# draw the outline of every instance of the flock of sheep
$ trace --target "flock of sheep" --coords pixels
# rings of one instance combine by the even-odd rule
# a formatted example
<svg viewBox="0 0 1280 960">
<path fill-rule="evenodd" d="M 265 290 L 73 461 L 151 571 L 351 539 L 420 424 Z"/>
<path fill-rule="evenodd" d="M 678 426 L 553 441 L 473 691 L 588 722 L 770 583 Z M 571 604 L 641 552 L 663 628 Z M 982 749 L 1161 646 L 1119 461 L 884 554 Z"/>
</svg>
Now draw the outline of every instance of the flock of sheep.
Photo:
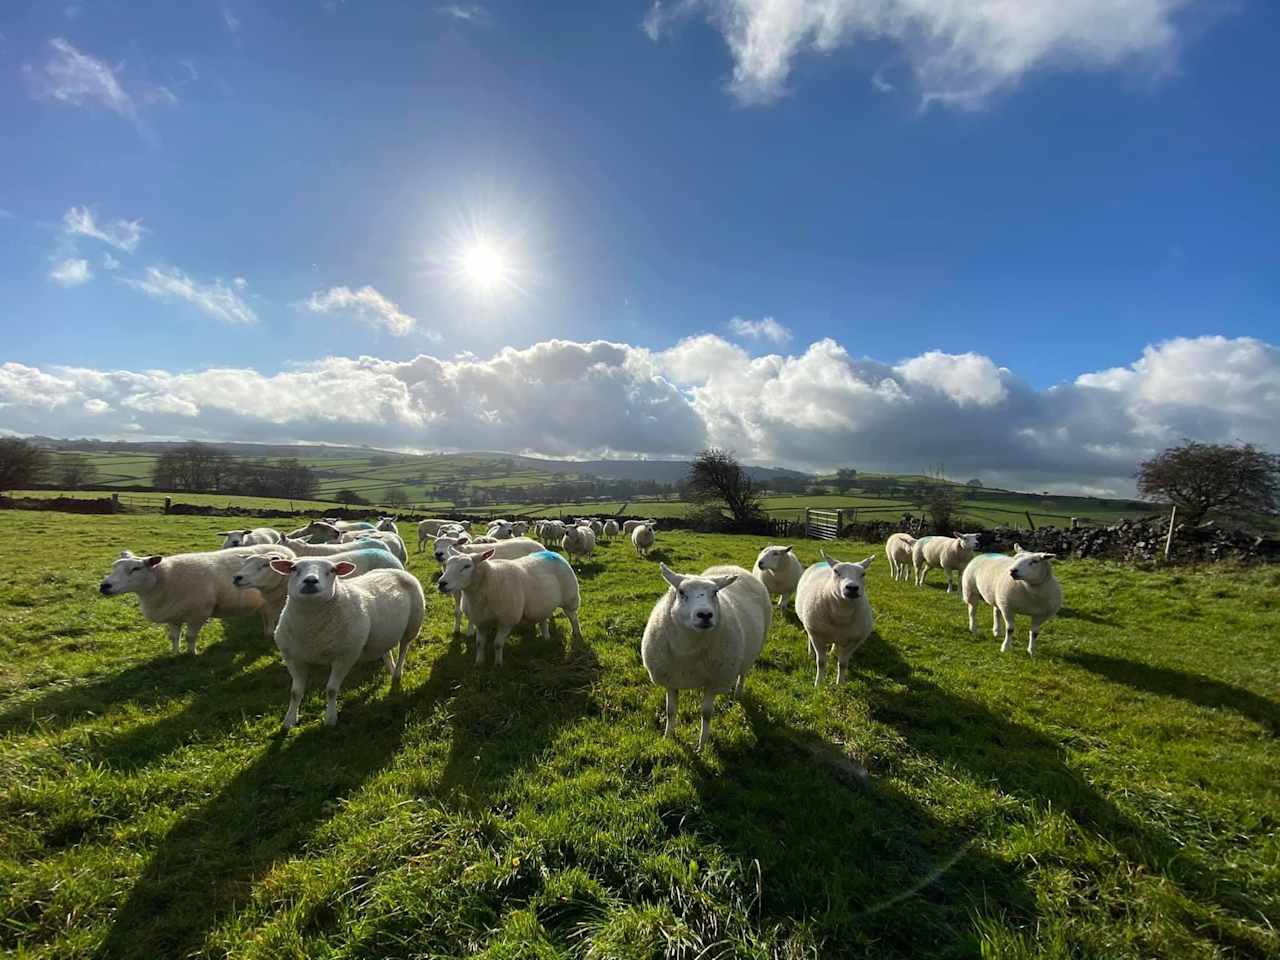
<svg viewBox="0 0 1280 960">
<path fill-rule="evenodd" d="M 295 726 L 310 667 L 328 667 L 325 722 L 336 725 L 337 697 L 347 673 L 360 661 L 383 660 L 396 686 L 426 613 L 421 582 L 405 569 L 408 557 L 394 517 L 380 517 L 376 523 L 321 518 L 287 534 L 268 528 L 226 531 L 220 550 L 143 558 L 125 550 L 99 586 L 103 596 L 137 593 L 144 618 L 165 625 L 175 654 L 185 625 L 187 651 L 194 654 L 199 633 L 208 619 L 261 614 L 266 636 L 273 637 L 293 681 L 283 727 Z M 836 651 L 838 684 L 844 682 L 850 656 L 869 638 L 875 623 L 864 580 L 874 555 L 856 563 L 836 561 L 821 550 L 821 560 L 805 568 L 789 546 L 771 545 L 761 550 L 751 571 L 732 565 L 713 566 L 697 575 L 678 573 L 660 563 L 660 573 L 670 587 L 652 608 L 641 642 L 642 661 L 652 681 L 666 690 L 666 735 L 673 733 L 679 690 L 698 690 L 702 695 L 700 750 L 706 741 L 716 694 L 738 695 L 765 644 L 776 604 L 784 611 L 792 601 L 816 662 L 815 686 L 822 684 L 829 652 Z M 581 640 L 579 582 L 571 562 L 591 557 L 597 543 L 625 535 L 642 557 L 655 543 L 656 520 L 581 520 L 493 521 L 484 535 L 473 537 L 467 525 L 448 520 L 424 520 L 417 525 L 418 553 L 429 549 L 441 568 L 436 590 L 455 599 L 455 632 L 475 634 L 476 665 L 484 665 L 488 638 L 492 635 L 495 666 L 502 666 L 505 642 L 516 625 L 532 623 L 547 637 L 556 610 L 568 617 L 574 640 Z M 1011 649 L 1015 615 L 1030 616 L 1028 652 L 1034 655 L 1040 628 L 1061 607 L 1062 590 L 1052 571 L 1053 554 L 1015 550 L 1015 555 L 977 554 L 978 535 L 958 533 L 951 537 L 890 536 L 884 548 L 895 580 L 906 579 L 909 562 L 918 587 L 934 567 L 944 571 L 950 593 L 957 573 L 972 632 L 979 600 L 993 607 L 993 635 L 1004 629 L 1003 652 Z"/>
</svg>

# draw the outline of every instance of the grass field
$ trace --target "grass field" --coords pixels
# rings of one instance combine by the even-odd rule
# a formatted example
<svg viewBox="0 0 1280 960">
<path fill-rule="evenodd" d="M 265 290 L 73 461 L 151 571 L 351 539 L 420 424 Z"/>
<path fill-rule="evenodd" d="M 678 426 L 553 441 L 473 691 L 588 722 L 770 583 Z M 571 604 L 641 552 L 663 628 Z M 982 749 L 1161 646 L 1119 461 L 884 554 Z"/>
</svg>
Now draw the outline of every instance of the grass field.
<svg viewBox="0 0 1280 960">
<path fill-rule="evenodd" d="M 649 608 L 662 589 L 656 558 L 687 572 L 723 560 L 749 565 L 762 542 L 753 538 L 666 533 L 648 562 L 617 541 L 582 570 L 584 643 L 570 644 L 561 618 L 549 642 L 518 631 L 501 672 L 473 668 L 469 646 L 450 638 L 451 607 L 429 593 L 429 620 L 398 695 L 372 667 L 349 676 L 335 730 L 321 726 L 323 679 L 314 678 L 297 731 L 279 736 L 289 678 L 256 622 L 211 623 L 196 657 L 171 656 L 161 628 L 141 621 L 133 598 L 99 599 L 95 587 L 119 548 L 171 552 L 207 543 L 224 520 L 149 515 L 84 517 L 6 511 L 0 520 L 0 949 L 24 958 L 337 957 L 1273 957 L 1280 954 L 1280 657 L 1280 570 L 1228 568 L 1143 572 L 1089 560 L 1058 564 L 1069 607 L 1042 632 L 1040 657 L 1001 655 L 989 632 L 970 638 L 957 597 L 890 581 L 882 556 L 868 578 L 879 631 L 855 657 L 850 684 L 815 691 L 803 635 L 792 616 L 779 617 L 742 703 L 719 703 L 708 750 L 695 756 L 696 703 L 684 697 L 677 740 L 660 738 L 661 693 L 648 683 L 637 650 Z M 836 555 L 859 559 L 877 548 L 841 542 Z M 848 756 L 870 770 L 869 787 L 849 775 Z M 433 570 L 411 557 L 425 583 Z"/>
</svg>

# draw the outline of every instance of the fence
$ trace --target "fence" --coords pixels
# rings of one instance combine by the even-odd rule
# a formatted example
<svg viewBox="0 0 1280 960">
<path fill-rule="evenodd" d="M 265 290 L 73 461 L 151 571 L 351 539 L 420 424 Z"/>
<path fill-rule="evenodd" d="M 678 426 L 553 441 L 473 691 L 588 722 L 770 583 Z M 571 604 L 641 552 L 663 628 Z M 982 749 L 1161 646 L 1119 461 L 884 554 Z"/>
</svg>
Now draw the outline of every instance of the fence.
<svg viewBox="0 0 1280 960">
<path fill-rule="evenodd" d="M 843 527 L 843 510 L 839 509 L 833 510 L 813 509 L 805 509 L 805 536 L 812 539 L 833 540 L 838 538 Z"/>
</svg>

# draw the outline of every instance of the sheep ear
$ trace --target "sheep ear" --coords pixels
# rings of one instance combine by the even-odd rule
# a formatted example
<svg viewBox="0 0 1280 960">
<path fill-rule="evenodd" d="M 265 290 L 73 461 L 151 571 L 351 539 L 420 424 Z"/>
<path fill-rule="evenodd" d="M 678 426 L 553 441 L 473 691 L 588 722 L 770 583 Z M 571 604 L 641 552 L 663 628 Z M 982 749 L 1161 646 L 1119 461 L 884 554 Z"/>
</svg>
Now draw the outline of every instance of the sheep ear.
<svg viewBox="0 0 1280 960">
<path fill-rule="evenodd" d="M 494 557 L 495 551 L 494 549 L 488 549 L 474 559 L 478 563 L 487 561 Z"/>
<path fill-rule="evenodd" d="M 861 567 L 865 571 L 876 559 L 876 555 L 871 555 L 863 561 L 857 565 Z"/>
<path fill-rule="evenodd" d="M 663 578 L 674 588 L 678 590 L 685 578 L 684 576 L 675 572 L 666 566 L 665 562 L 660 562 L 660 572 Z"/>
<path fill-rule="evenodd" d="M 163 558 L 163 555 L 152 555 L 145 558 L 144 563 L 150 567 L 154 567 L 160 564 Z"/>
<path fill-rule="evenodd" d="M 214 535 L 224 537 L 229 536 L 233 531 L 219 531 Z"/>
<path fill-rule="evenodd" d="M 825 549 L 820 549 L 820 555 L 822 560 L 830 566 L 834 568 L 838 562 L 829 556 L 825 551 Z"/>
<path fill-rule="evenodd" d="M 345 577 L 355 572 L 357 568 L 353 562 L 347 561 L 341 561 L 335 564 L 335 572 L 338 577 Z"/>
<path fill-rule="evenodd" d="M 272 558 L 269 562 L 271 569 L 275 572 L 281 575 L 286 576 L 290 575 L 294 567 L 294 561 L 287 558 Z"/>
<path fill-rule="evenodd" d="M 1024 552 L 1020 544 L 1016 543 L 1013 546 L 1015 554 Z"/>
<path fill-rule="evenodd" d="M 1058 554 L 1054 553 L 1043 552 L 1038 555 L 1044 559 L 1056 559 Z"/>
<path fill-rule="evenodd" d="M 788 545 L 784 547 L 784 552 L 790 553 L 793 552 L 793 547 L 792 545 Z"/>
<path fill-rule="evenodd" d="M 120 552 L 119 559 L 131 559 L 135 557 L 131 550 L 125 549 Z"/>
<path fill-rule="evenodd" d="M 963 539 L 966 535 L 960 532 L 954 531 L 952 535 L 955 539 Z"/>
<path fill-rule="evenodd" d="M 739 579 L 738 575 L 728 575 L 712 579 L 718 593 L 731 585 Z"/>
</svg>

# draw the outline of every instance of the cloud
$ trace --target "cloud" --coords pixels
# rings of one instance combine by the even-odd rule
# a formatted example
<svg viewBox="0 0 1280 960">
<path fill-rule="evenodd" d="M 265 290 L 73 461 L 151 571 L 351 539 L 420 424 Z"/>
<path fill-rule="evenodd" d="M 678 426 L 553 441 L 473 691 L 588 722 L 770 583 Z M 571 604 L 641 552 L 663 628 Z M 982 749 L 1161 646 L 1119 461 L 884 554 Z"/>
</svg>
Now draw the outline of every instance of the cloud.
<svg viewBox="0 0 1280 960">
<path fill-rule="evenodd" d="M 108 251 L 103 254 L 102 264 L 103 268 L 110 271 L 118 269 L 121 265 L 120 261 L 114 257 Z"/>
<path fill-rule="evenodd" d="M 456 20 L 479 24 L 491 22 L 492 17 L 488 9 L 478 3 L 454 3 L 440 5 L 436 7 L 437 12 Z"/>
<path fill-rule="evenodd" d="M 325 291 L 315 291 L 304 305 L 313 313 L 349 312 L 370 325 L 384 328 L 393 335 L 402 336 L 410 332 L 417 322 L 413 317 L 404 313 L 400 307 L 371 286 L 367 285 L 355 291 L 346 286 L 333 287 Z M 437 334 L 428 332 L 428 338 L 436 340 L 440 339 Z"/>
<path fill-rule="evenodd" d="M 770 104 L 786 94 L 797 61 L 806 56 L 830 54 L 863 41 L 887 41 L 900 47 L 919 87 L 923 103 L 938 102 L 962 108 L 979 108 L 993 93 L 1015 87 L 1026 73 L 1043 68 L 1105 70 L 1136 62 L 1158 72 L 1168 67 L 1176 53 L 1178 35 L 1173 16 L 1178 9 L 1203 0 L 870 0 L 683 0 L 653 4 L 641 27 L 655 41 L 677 21 L 699 12 L 723 35 L 734 63 L 728 90 L 742 105 Z"/>
<path fill-rule="evenodd" d="M 78 106 L 96 104 L 129 118 L 135 118 L 134 102 L 117 80 L 116 71 L 104 62 L 80 51 L 64 38 L 59 37 L 49 41 L 53 52 L 43 69 L 43 74 L 35 78 L 37 96 L 50 98 Z"/>
<path fill-rule="evenodd" d="M 80 285 L 90 280 L 93 276 L 86 259 L 69 258 L 61 261 L 52 268 L 48 275 L 53 281 L 65 287 L 72 287 Z"/>
<path fill-rule="evenodd" d="M 182 437 L 209 440 L 360 442 L 391 448 L 501 450 L 559 456 L 687 456 L 709 443 L 728 446 L 750 461 L 807 469 L 850 466 L 869 471 L 913 472 L 941 461 L 953 478 L 1063 493 L 1131 495 L 1136 463 L 1184 437 L 1215 441 L 1245 440 L 1280 451 L 1280 348 L 1256 339 L 1211 337 L 1173 340 L 1150 346 L 1131 365 L 1083 374 L 1072 382 L 1038 391 L 987 356 L 931 352 L 893 364 L 853 356 L 833 340 L 821 340 L 794 354 L 756 357 L 718 336 L 703 334 L 658 352 L 622 343 L 549 341 L 484 357 L 420 355 L 409 361 L 334 357 L 267 375 L 248 367 L 187 372 L 104 370 L 0 364 L 0 430 L 61 436 Z"/>
<path fill-rule="evenodd" d="M 749 320 L 736 316 L 730 320 L 728 325 L 731 331 L 737 336 L 755 340 L 768 340 L 780 344 L 791 339 L 791 331 L 772 317 L 765 317 L 757 321 Z"/>
<path fill-rule="evenodd" d="M 93 213 L 86 207 L 72 206 L 65 214 L 63 220 L 63 231 L 69 237 L 84 236 L 93 238 L 105 243 L 114 248 L 129 253 L 134 253 L 145 231 L 140 220 L 130 221 L 119 219 L 109 224 L 98 224 Z"/>
<path fill-rule="evenodd" d="M 238 34 L 241 26 L 241 20 L 228 6 L 224 4 L 221 9 L 221 13 L 223 21 L 228 31 L 234 35 Z"/>
<path fill-rule="evenodd" d="M 162 103 L 171 105 L 179 103 L 179 99 L 175 92 L 169 87 L 165 85 L 157 85 L 149 88 L 143 93 L 143 100 L 149 104 Z"/>
<path fill-rule="evenodd" d="M 163 301 L 181 300 L 188 302 L 207 315 L 221 321 L 236 325 L 257 323 L 257 313 L 242 299 L 237 290 L 243 290 L 243 285 L 228 286 L 220 277 L 209 284 L 202 284 L 194 280 L 177 268 L 165 268 L 149 266 L 143 279 L 126 279 L 126 283 L 155 299 Z"/>
</svg>

